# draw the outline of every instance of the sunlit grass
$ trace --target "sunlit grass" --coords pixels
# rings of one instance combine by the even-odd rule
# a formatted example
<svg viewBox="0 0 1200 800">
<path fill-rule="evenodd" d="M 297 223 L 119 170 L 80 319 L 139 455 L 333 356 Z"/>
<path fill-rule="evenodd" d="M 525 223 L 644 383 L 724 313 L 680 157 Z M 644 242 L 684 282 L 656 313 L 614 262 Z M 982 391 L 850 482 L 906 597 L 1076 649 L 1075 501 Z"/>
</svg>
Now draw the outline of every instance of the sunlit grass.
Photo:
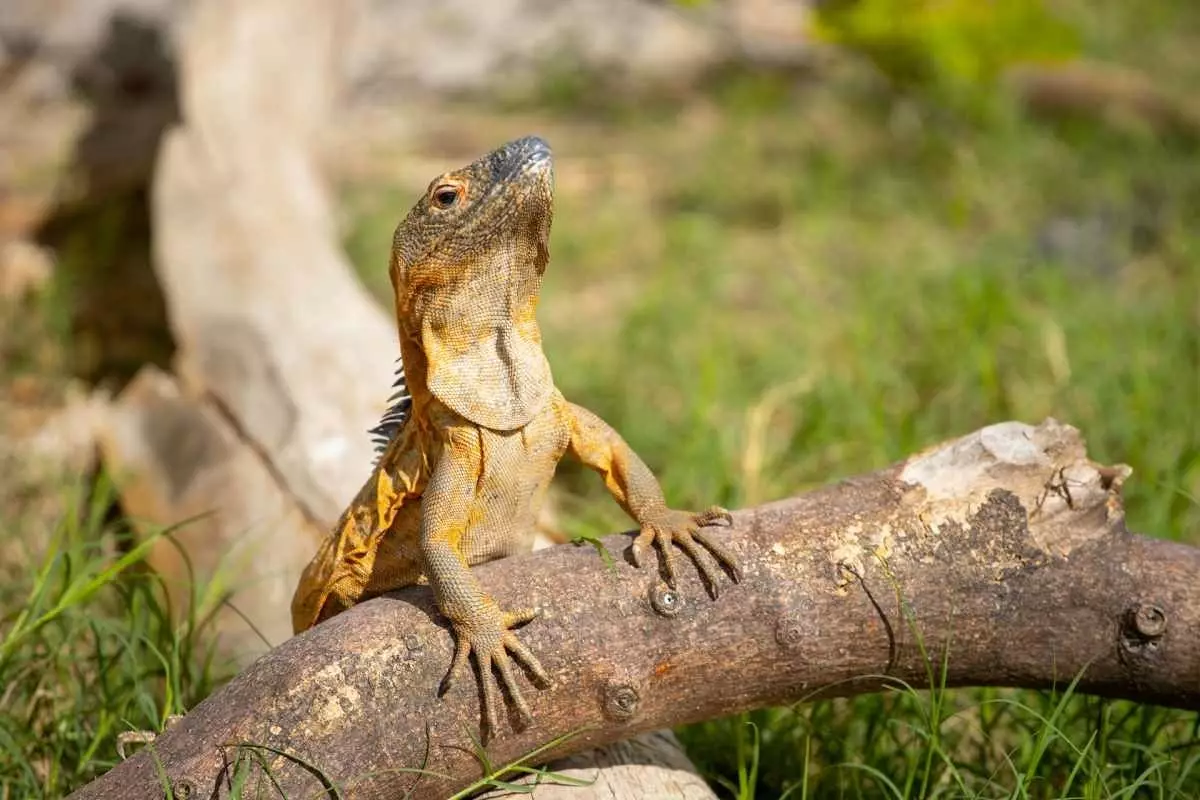
<svg viewBox="0 0 1200 800">
<path fill-rule="evenodd" d="M 739 770 L 757 758 L 759 778 L 757 785 L 730 792 L 739 798 L 788 796 L 868 798 L 1039 798 L 1194 797 L 1200 789 L 1200 742 L 1195 717 L 1153 707 L 1074 696 L 1066 685 L 1059 693 L 1020 692 L 1011 690 L 919 691 L 913 687 L 897 686 L 878 695 L 763 711 L 692 726 L 680 732 L 690 754 L 719 780 L 736 787 Z"/>
<path fill-rule="evenodd" d="M 92 492 L 63 488 L 65 512 L 43 553 L 26 552 L 25 571 L 16 572 L 0 588 L 0 769 L 0 798 L 58 797 L 108 770 L 117 762 L 117 735 L 130 730 L 161 730 L 168 714 L 185 712 L 229 676 L 213 664 L 210 652 L 203 646 L 202 620 L 172 621 L 164 587 L 143 565 L 144 552 L 163 532 L 135 544 L 125 529 L 104 522 L 113 497 L 104 487 Z"/>
</svg>

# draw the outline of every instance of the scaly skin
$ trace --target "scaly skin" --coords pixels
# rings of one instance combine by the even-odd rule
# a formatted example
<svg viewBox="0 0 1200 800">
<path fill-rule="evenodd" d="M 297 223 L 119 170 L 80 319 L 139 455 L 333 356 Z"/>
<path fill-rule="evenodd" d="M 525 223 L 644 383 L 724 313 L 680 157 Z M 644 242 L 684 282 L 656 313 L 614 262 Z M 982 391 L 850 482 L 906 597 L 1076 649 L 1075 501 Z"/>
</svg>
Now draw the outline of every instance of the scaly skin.
<svg viewBox="0 0 1200 800">
<path fill-rule="evenodd" d="M 632 548 L 637 567 L 650 546 L 657 545 L 668 584 L 675 585 L 674 544 L 693 559 L 715 593 L 718 575 L 699 550 L 706 548 L 738 581 L 740 573 L 732 553 L 702 527 L 731 521 L 728 512 L 715 506 L 701 514 L 669 509 L 655 476 L 613 429 L 590 411 L 568 402 L 554 387 L 535 316 L 541 281 L 547 262 L 552 209 L 552 161 L 548 146 L 535 136 L 513 141 L 470 165 L 437 178 L 396 230 L 390 267 L 402 358 L 412 405 L 403 424 L 387 444 L 373 472 L 302 575 L 292 603 L 293 626 L 298 633 L 370 597 L 428 579 L 439 608 L 452 624 L 457 649 L 440 691 L 448 690 L 474 653 L 482 678 L 484 716 L 492 732 L 498 730 L 497 674 L 523 719 L 531 716 L 514 676 L 513 657 L 544 684 L 548 679 L 539 662 L 511 630 L 537 616 L 535 609 L 505 611 L 484 591 L 468 567 L 528 549 L 535 520 L 558 461 L 568 452 L 602 475 L 611 494 L 642 529 Z"/>
</svg>

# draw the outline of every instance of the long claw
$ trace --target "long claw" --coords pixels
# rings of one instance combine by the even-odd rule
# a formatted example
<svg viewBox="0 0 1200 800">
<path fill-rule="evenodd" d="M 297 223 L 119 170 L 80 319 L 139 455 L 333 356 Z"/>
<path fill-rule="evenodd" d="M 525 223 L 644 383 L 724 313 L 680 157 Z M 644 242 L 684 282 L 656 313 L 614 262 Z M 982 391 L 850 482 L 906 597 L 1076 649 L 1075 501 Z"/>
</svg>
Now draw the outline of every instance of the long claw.
<svg viewBox="0 0 1200 800">
<path fill-rule="evenodd" d="M 631 549 L 631 556 L 635 567 L 640 569 L 642 566 L 644 553 L 653 539 L 655 534 L 652 529 L 643 529 L 640 534 L 636 537 Z"/>
<path fill-rule="evenodd" d="M 659 530 L 655 538 L 660 550 L 662 557 L 662 563 L 665 574 L 665 579 L 668 586 L 672 588 L 676 587 L 676 574 L 674 554 L 672 546 L 672 537 L 669 531 Z"/>
<path fill-rule="evenodd" d="M 702 530 L 697 530 L 692 535 L 694 539 L 698 541 L 731 573 L 732 579 L 736 582 L 740 582 L 743 576 L 742 571 L 731 551 L 723 544 Z"/>
<path fill-rule="evenodd" d="M 483 711 L 489 732 L 496 735 L 499 731 L 499 721 L 497 707 L 497 689 L 495 680 L 491 673 L 493 662 L 491 654 L 477 651 L 476 655 L 480 671 Z"/>
<path fill-rule="evenodd" d="M 525 666 L 534 675 L 536 679 L 544 685 L 550 682 L 547 674 L 534 654 L 514 635 L 509 635 L 506 639 L 505 644 L 508 650 L 512 652 L 513 656 Z"/>
<path fill-rule="evenodd" d="M 510 660 L 507 655 L 502 649 L 495 656 L 493 664 L 499 674 L 504 687 L 517 710 L 520 718 L 527 721 L 533 718 L 527 703 L 521 693 L 514 678 Z"/>
<path fill-rule="evenodd" d="M 444 696 L 456 680 L 458 674 L 467 667 L 471 646 L 460 636 L 456 635 L 455 650 L 451 664 L 439 687 L 438 696 Z"/>
<path fill-rule="evenodd" d="M 732 514 L 726 509 L 722 507 L 714 505 L 696 517 L 696 524 L 700 526 L 714 525 L 719 523 L 723 526 L 732 526 L 733 522 Z"/>
<path fill-rule="evenodd" d="M 527 623 L 538 617 L 541 613 L 540 609 L 534 608 L 530 608 L 506 613 L 503 618 L 503 624 L 506 629 L 511 628 L 518 627 Z"/>
<path fill-rule="evenodd" d="M 714 600 L 719 596 L 719 589 L 718 576 L 706 558 L 702 556 L 700 548 L 698 547 L 692 534 L 684 534 L 676 537 L 676 542 L 692 560 L 703 575 Z"/>
</svg>

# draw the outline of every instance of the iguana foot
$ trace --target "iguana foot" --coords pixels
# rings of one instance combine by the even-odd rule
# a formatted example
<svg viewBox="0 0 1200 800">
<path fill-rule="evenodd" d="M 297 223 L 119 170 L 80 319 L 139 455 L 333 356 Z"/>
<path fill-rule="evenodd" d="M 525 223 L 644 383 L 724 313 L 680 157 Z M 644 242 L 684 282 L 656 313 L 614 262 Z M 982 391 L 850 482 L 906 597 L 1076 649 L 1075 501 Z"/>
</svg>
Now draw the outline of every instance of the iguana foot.
<svg viewBox="0 0 1200 800">
<path fill-rule="evenodd" d="M 640 533 L 632 544 L 632 558 L 635 566 L 641 568 L 644 554 L 652 542 L 658 546 L 667 584 L 673 588 L 676 581 L 675 563 L 672 544 L 676 544 L 688 554 L 703 575 L 714 598 L 718 595 L 718 575 L 708 560 L 701 556 L 701 544 L 728 571 L 735 582 L 741 581 L 742 573 L 733 555 L 728 548 L 702 528 L 715 525 L 732 526 L 732 515 L 726 510 L 716 505 L 701 513 L 695 513 L 664 508 L 662 511 L 643 520 Z"/>
<path fill-rule="evenodd" d="M 457 643 L 452 663 L 439 689 L 439 697 L 447 692 L 462 670 L 466 668 L 470 654 L 474 653 L 480 674 L 483 713 L 489 729 L 494 733 L 499 731 L 498 708 L 498 686 L 493 670 L 493 666 L 522 720 L 528 721 L 533 717 L 519 689 L 513 672 L 511 655 L 520 662 L 543 684 L 550 683 L 547 675 L 535 656 L 510 629 L 523 625 L 538 616 L 540 612 L 533 609 L 505 612 L 490 599 L 470 620 L 452 622 Z"/>
</svg>

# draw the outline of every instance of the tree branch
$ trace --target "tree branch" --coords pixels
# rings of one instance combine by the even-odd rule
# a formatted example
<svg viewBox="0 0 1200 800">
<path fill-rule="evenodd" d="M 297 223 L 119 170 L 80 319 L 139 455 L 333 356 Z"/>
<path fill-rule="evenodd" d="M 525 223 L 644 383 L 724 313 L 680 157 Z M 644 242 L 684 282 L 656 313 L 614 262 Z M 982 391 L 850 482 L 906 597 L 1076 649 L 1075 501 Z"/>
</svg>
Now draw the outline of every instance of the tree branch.
<svg viewBox="0 0 1200 800">
<path fill-rule="evenodd" d="M 1080 674 L 1080 692 L 1200 709 L 1200 549 L 1131 534 L 1125 528 L 1119 490 L 1130 469 L 1091 463 L 1077 430 L 1049 419 L 1038 427 L 1006 422 L 939 446 L 895 466 L 776 503 L 740 511 L 727 535 L 745 565 L 744 583 L 722 586 L 719 600 L 710 600 L 694 570 L 686 570 L 676 593 L 626 561 L 627 536 L 608 537 L 604 545 L 618 557 L 610 569 L 590 547 L 562 546 L 477 567 L 479 578 L 504 606 L 539 603 L 545 614 L 519 633 L 552 675 L 550 687 L 528 693 L 536 720 L 525 731 L 503 730 L 485 745 L 490 764 L 506 764 L 560 736 L 568 739 L 537 757 L 537 763 L 646 731 L 781 703 L 874 691 L 898 681 L 926 687 L 945 665 L 945 685 L 1061 687 Z M 244 745 L 268 746 L 322 770 L 324 779 L 359 798 L 391 797 L 416 788 L 419 797 L 442 797 L 478 779 L 479 697 L 467 681 L 439 700 L 434 692 L 451 659 L 452 639 L 426 587 L 415 587 L 361 605 L 274 649 L 197 707 L 148 748 L 72 796 L 82 798 L 162 796 L 160 773 L 199 796 L 226 796 Z M 322 796 L 327 790 L 311 770 L 268 750 L 255 750 L 288 796 Z M 251 768 L 251 779 L 269 787 L 260 765 Z"/>
</svg>

